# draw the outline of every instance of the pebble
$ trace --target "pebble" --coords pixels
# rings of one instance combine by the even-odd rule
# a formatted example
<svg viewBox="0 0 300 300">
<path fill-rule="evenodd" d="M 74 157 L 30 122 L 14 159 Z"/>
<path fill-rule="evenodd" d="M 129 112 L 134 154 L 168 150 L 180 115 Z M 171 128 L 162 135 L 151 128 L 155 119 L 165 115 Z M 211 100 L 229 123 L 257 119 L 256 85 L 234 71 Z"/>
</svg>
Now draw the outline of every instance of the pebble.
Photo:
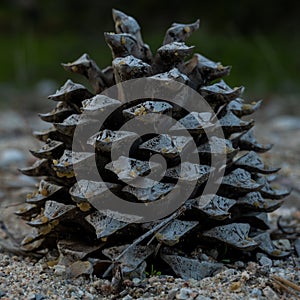
<svg viewBox="0 0 300 300">
<path fill-rule="evenodd" d="M 85 296 L 84 299 L 87 300 L 93 300 L 94 298 L 93 294 L 87 292 L 83 295 Z"/>
<path fill-rule="evenodd" d="M 139 278 L 133 278 L 132 281 L 134 285 L 135 286 L 136 286 L 140 285 L 141 281 L 141 279 Z"/>
<path fill-rule="evenodd" d="M 168 293 L 167 300 L 173 300 L 175 297 L 178 291 L 178 288 L 174 288 L 176 289 L 171 289 Z"/>
<path fill-rule="evenodd" d="M 203 252 L 200 256 L 200 260 L 205 261 L 209 261 L 209 257 L 204 253 Z"/>
<path fill-rule="evenodd" d="M 217 258 L 219 255 L 218 251 L 215 249 L 209 249 L 207 252 L 208 255 L 215 259 L 217 259 Z"/>
<path fill-rule="evenodd" d="M 234 269 L 230 269 L 232 268 L 228 269 L 223 272 L 222 273 L 223 276 L 225 277 L 229 277 L 237 274 L 237 271 Z"/>
<path fill-rule="evenodd" d="M 232 282 L 230 286 L 230 290 L 232 291 L 239 292 L 241 288 L 241 282 L 239 281 L 234 281 L 236 282 Z"/>
<path fill-rule="evenodd" d="M 54 274 L 61 276 L 67 275 L 66 274 L 66 266 L 58 264 L 59 265 L 56 265 L 52 268 L 54 268 Z"/>
<path fill-rule="evenodd" d="M 36 295 L 34 293 L 30 293 L 27 297 L 27 300 L 35 300 L 36 299 Z"/>
<path fill-rule="evenodd" d="M 198 295 L 195 300 L 211 300 L 211 298 L 203 296 L 204 295 Z"/>
<path fill-rule="evenodd" d="M 280 266 L 281 263 L 282 265 L 282 261 L 280 260 L 274 260 L 273 262 L 273 266 L 278 267 L 276 266 Z"/>
<path fill-rule="evenodd" d="M 260 265 L 264 267 L 271 268 L 273 263 L 271 259 L 264 255 L 261 255 L 260 258 L 258 258 L 259 262 Z M 257 255 L 258 257 L 260 256 L 258 254 L 260 254 L 261 253 L 258 253 Z"/>
<path fill-rule="evenodd" d="M 246 267 L 245 266 L 244 262 L 240 261 L 236 261 L 234 264 L 235 267 L 239 269 Z"/>
<path fill-rule="evenodd" d="M 258 298 L 262 296 L 262 291 L 261 290 L 257 288 L 253 288 L 251 292 L 251 296 L 253 297 L 257 297 Z"/>
<path fill-rule="evenodd" d="M 91 284 L 93 288 L 99 288 L 104 284 L 109 284 L 109 281 L 106 281 L 102 282 L 104 281 L 99 279 L 94 281 L 91 283 Z"/>
<path fill-rule="evenodd" d="M 194 299 L 196 297 L 198 293 L 195 293 L 192 289 L 188 288 L 181 288 L 179 292 L 179 293 L 176 294 L 176 299 L 181 300 L 185 300 Z"/>
<path fill-rule="evenodd" d="M 156 276 L 152 276 L 148 279 L 149 283 L 151 283 L 157 281 L 157 277 Z"/>
<path fill-rule="evenodd" d="M 263 289 L 263 293 L 265 297 L 269 300 L 279 300 L 279 298 L 277 294 L 275 292 L 271 287 L 267 286 L 267 287 Z"/>
<path fill-rule="evenodd" d="M 246 281 L 250 279 L 250 275 L 247 271 L 243 271 L 241 275 L 241 280 L 242 278 L 245 282 Z"/>
</svg>

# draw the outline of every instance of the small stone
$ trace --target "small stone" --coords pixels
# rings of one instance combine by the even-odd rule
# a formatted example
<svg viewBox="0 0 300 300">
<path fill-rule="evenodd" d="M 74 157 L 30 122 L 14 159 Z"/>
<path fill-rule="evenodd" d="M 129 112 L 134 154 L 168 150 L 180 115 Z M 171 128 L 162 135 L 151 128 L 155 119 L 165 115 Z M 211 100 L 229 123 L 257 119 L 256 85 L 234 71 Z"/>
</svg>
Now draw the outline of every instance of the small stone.
<svg viewBox="0 0 300 300">
<path fill-rule="evenodd" d="M 41 300 L 45 299 L 45 296 L 41 294 L 35 294 L 35 300 Z"/>
<path fill-rule="evenodd" d="M 206 297 L 202 295 L 198 295 L 195 299 L 196 300 L 210 300 L 213 298 Z"/>
<path fill-rule="evenodd" d="M 153 276 L 148 279 L 149 284 L 153 284 L 152 283 L 157 281 L 157 277 L 155 276 Z"/>
<path fill-rule="evenodd" d="M 42 273 L 40 276 L 41 279 L 46 279 L 47 278 L 47 274 L 46 273 Z M 48 265 L 47 268 L 48 270 Z"/>
<path fill-rule="evenodd" d="M 230 268 L 231 269 L 228 269 L 222 272 L 222 275 L 225 277 L 229 278 L 231 276 L 236 275 L 238 271 L 234 269 Z"/>
<path fill-rule="evenodd" d="M 237 282 L 232 282 L 230 286 L 230 290 L 235 292 L 239 292 L 241 288 L 241 282 L 239 281 L 235 281 Z"/>
<path fill-rule="evenodd" d="M 265 297 L 269 300 L 279 300 L 279 298 L 277 294 L 275 292 L 271 287 L 267 286 L 267 287 L 263 289 L 263 293 Z"/>
<path fill-rule="evenodd" d="M 36 299 L 36 295 L 34 293 L 30 293 L 30 295 L 29 293 L 26 299 L 29 300 L 35 300 Z"/>
<path fill-rule="evenodd" d="M 261 297 L 262 293 L 262 291 L 261 290 L 257 288 L 253 288 L 251 292 L 251 296 L 257 298 Z"/>
<path fill-rule="evenodd" d="M 202 253 L 200 256 L 200 260 L 204 261 L 208 261 L 209 259 L 209 258 L 206 254 Z"/>
<path fill-rule="evenodd" d="M 7 294 L 5 292 L 0 290 L 0 297 L 3 297 Z"/>
<path fill-rule="evenodd" d="M 95 288 L 100 288 L 104 282 L 102 281 L 104 280 L 96 280 L 92 282 L 91 285 Z"/>
<path fill-rule="evenodd" d="M 280 260 L 274 260 L 273 262 L 273 266 L 276 267 L 280 266 L 282 263 L 282 261 Z"/>
<path fill-rule="evenodd" d="M 258 265 L 254 262 L 250 261 L 247 266 L 247 271 L 254 273 L 256 273 L 256 272 Z"/>
<path fill-rule="evenodd" d="M 62 276 L 66 274 L 66 267 L 63 265 L 56 265 L 52 268 L 54 268 L 54 273 L 57 275 Z"/>
<path fill-rule="evenodd" d="M 88 300 L 93 300 L 94 298 L 94 297 L 91 293 L 85 292 L 84 297 L 83 299 Z"/>
<path fill-rule="evenodd" d="M 248 272 L 247 271 L 243 271 L 241 275 L 241 279 L 245 280 L 243 281 L 248 281 L 250 278 L 250 276 Z"/>
<path fill-rule="evenodd" d="M 262 255 L 259 259 L 259 264 L 264 267 L 271 268 L 273 263 L 271 259 L 270 259 L 264 255 Z"/>
<path fill-rule="evenodd" d="M 169 290 L 167 297 L 167 300 L 171 300 L 175 299 L 176 295 L 178 291 L 178 289 L 176 288 L 174 289 Z"/>
<path fill-rule="evenodd" d="M 236 261 L 234 264 L 235 267 L 239 269 L 241 269 L 245 267 L 245 264 L 241 261 Z"/>
<path fill-rule="evenodd" d="M 89 287 L 88 291 L 90 292 L 88 293 L 94 294 L 98 291 L 92 286 L 91 287 Z"/>
<path fill-rule="evenodd" d="M 179 292 L 178 294 L 177 292 L 176 299 L 181 300 L 185 300 L 190 299 L 191 294 L 193 294 L 193 291 L 191 289 L 187 288 L 181 288 Z"/>
<path fill-rule="evenodd" d="M 134 286 L 138 286 L 141 282 L 141 279 L 137 278 L 133 278 L 132 281 L 134 285 Z"/>
<path fill-rule="evenodd" d="M 215 249 L 210 249 L 207 251 L 205 252 L 214 259 L 217 259 L 219 255 L 218 251 Z"/>
<path fill-rule="evenodd" d="M 126 296 L 121 299 L 124 300 L 129 300 L 133 299 L 133 297 L 129 295 L 126 295 Z"/>
<path fill-rule="evenodd" d="M 132 287 L 133 285 L 133 281 L 132 281 L 129 279 L 124 279 L 123 284 L 124 286 L 128 287 Z"/>
</svg>

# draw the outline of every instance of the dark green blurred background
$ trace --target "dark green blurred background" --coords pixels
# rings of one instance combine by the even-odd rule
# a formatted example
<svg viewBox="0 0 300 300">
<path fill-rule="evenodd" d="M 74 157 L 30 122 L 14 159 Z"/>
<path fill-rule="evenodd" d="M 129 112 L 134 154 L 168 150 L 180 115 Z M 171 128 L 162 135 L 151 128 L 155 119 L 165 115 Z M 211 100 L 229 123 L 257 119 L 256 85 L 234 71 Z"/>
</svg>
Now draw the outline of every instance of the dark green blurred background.
<svg viewBox="0 0 300 300">
<path fill-rule="evenodd" d="M 30 102 L 31 92 L 51 92 L 62 84 L 69 77 L 76 81 L 80 78 L 67 73 L 60 67 L 60 63 L 74 60 L 86 51 L 102 68 L 111 63 L 111 54 L 104 41 L 103 32 L 115 30 L 111 16 L 111 8 L 117 8 L 137 18 L 141 26 L 144 39 L 151 46 L 153 51 L 159 47 L 165 32 L 172 22 L 191 22 L 201 18 L 201 29 L 189 39 L 188 44 L 196 45 L 196 51 L 214 60 L 233 66 L 231 74 L 226 80 L 232 86 L 245 85 L 247 96 L 267 98 L 275 96 L 300 94 L 300 59 L 299 55 L 300 37 L 300 1 L 266 0 L 222 1 L 138 0 L 112 0 L 108 1 L 92 0 L 0 0 L 0 107 L 10 105 L 14 107 L 36 107 Z"/>
</svg>

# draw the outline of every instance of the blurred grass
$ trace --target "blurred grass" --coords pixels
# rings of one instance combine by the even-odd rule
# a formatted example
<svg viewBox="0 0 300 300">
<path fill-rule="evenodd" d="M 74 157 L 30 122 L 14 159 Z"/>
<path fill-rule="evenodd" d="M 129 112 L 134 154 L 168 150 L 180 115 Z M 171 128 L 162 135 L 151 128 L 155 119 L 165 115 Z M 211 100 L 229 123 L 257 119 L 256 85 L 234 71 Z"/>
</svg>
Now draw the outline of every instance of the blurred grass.
<svg viewBox="0 0 300 300">
<path fill-rule="evenodd" d="M 195 46 L 195 52 L 198 52 L 211 59 L 233 67 L 231 75 L 224 80 L 232 86 L 244 85 L 246 89 L 246 95 L 253 97 L 266 97 L 273 95 L 299 94 L 300 90 L 300 62 L 298 52 L 294 49 L 299 49 L 298 39 L 289 39 L 283 36 L 266 36 L 258 34 L 245 37 L 237 35 L 219 36 L 201 30 L 192 36 L 187 43 Z M 111 55 L 102 35 L 94 36 L 69 34 L 51 35 L 37 35 L 29 31 L 19 36 L 0 36 L 0 85 L 12 86 L 19 92 L 33 88 L 43 79 L 53 80 L 58 86 L 62 85 L 66 79 L 70 77 L 75 81 L 82 81 L 81 77 L 71 74 L 66 74 L 60 66 L 60 62 L 68 62 L 74 60 L 84 53 L 88 53 L 102 69 L 111 63 Z M 164 36 L 151 33 L 144 33 L 144 40 L 151 46 L 153 53 L 159 46 Z M 1 97 L 0 104 L 5 100 Z"/>
</svg>

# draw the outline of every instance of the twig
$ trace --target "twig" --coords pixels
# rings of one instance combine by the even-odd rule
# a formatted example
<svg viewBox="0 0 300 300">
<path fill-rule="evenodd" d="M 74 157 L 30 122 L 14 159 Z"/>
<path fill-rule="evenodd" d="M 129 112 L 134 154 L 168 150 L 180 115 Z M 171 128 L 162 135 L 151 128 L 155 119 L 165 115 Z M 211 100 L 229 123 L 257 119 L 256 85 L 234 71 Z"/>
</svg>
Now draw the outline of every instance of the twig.
<svg viewBox="0 0 300 300">
<path fill-rule="evenodd" d="M 300 292 L 300 286 L 284 278 L 280 277 L 276 275 L 271 276 L 277 281 L 281 282 L 281 283 L 290 287 L 299 292 Z"/>
<path fill-rule="evenodd" d="M 288 287 L 284 285 L 281 281 L 277 280 L 274 278 L 273 278 L 275 283 L 281 288 L 287 292 L 297 297 L 299 296 L 299 295 Z"/>
<path fill-rule="evenodd" d="M 155 232 L 156 232 L 171 221 L 179 216 L 186 210 L 186 206 L 184 205 L 169 217 L 165 219 L 160 223 L 144 234 L 137 239 L 122 252 L 115 258 L 114 258 L 112 263 L 105 272 L 104 271 L 103 277 L 107 277 L 113 268 L 114 263 L 115 263 L 123 257 L 128 251 L 141 242 L 146 238 Z"/>
</svg>

